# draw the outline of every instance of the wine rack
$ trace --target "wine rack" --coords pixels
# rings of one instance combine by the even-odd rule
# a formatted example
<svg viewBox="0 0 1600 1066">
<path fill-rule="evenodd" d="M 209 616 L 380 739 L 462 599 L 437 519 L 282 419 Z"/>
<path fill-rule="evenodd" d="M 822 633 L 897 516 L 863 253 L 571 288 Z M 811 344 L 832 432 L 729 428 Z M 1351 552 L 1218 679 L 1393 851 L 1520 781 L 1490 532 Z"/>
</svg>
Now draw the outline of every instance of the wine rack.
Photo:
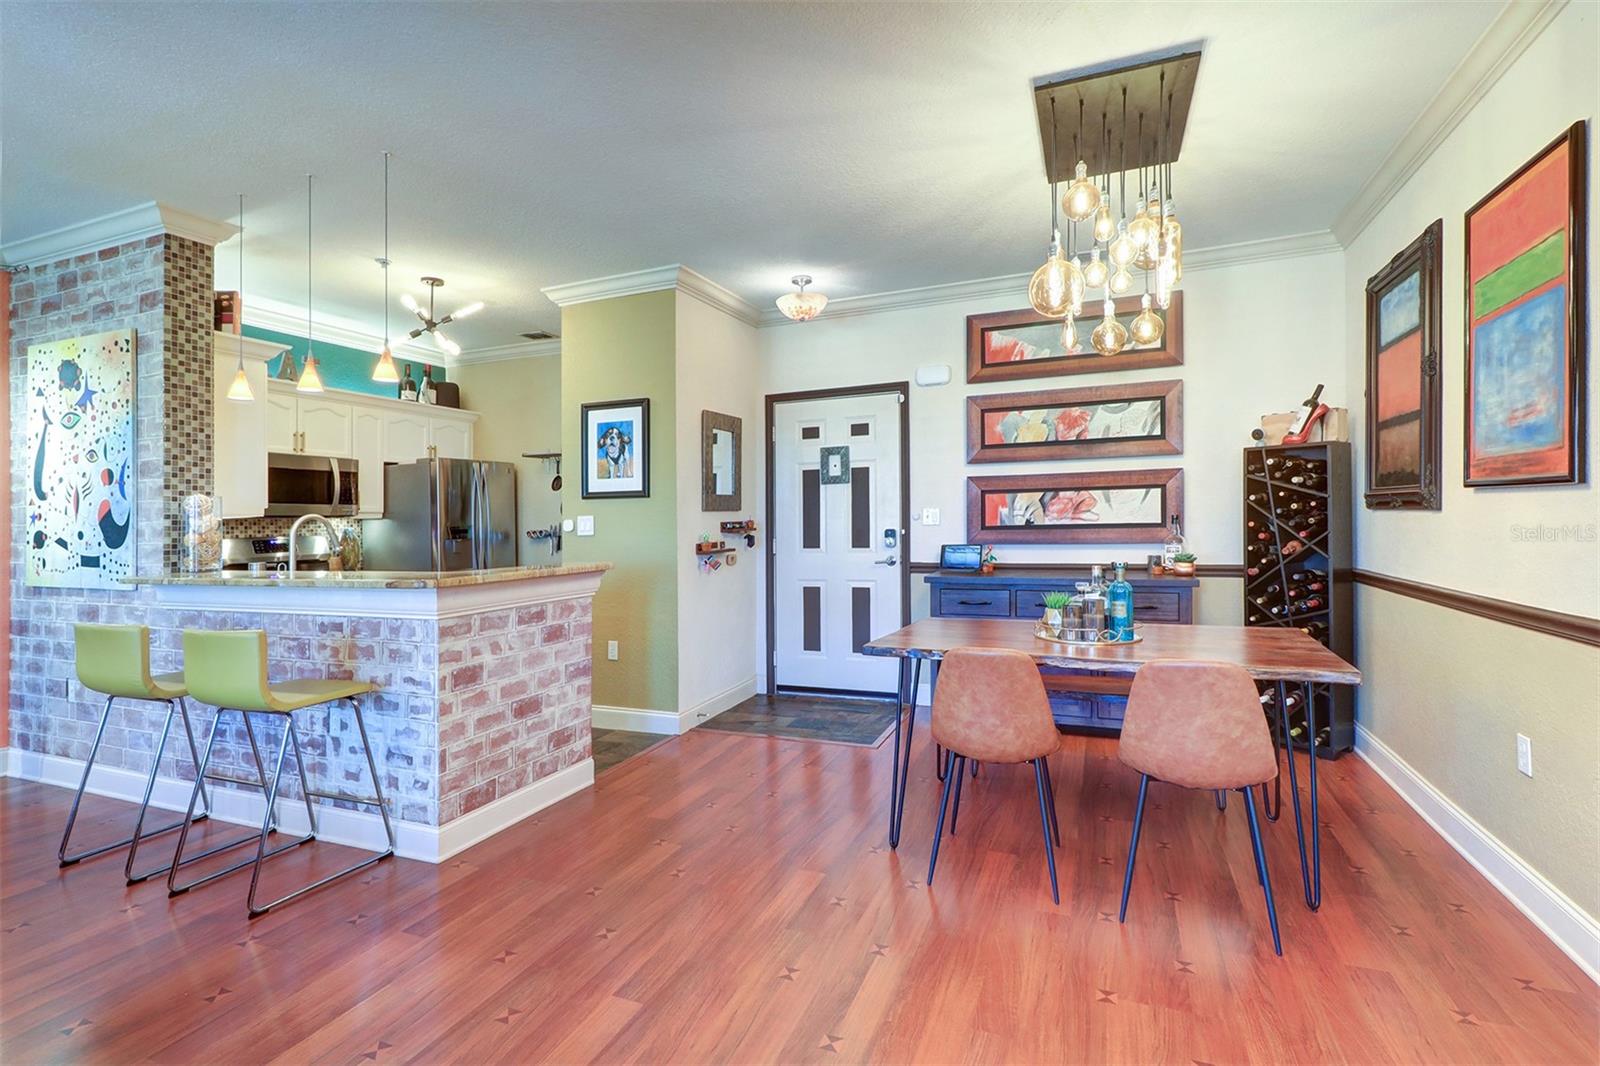
<svg viewBox="0 0 1600 1066">
<path fill-rule="evenodd" d="M 1353 662 L 1353 557 L 1351 459 L 1349 442 L 1329 442 L 1244 449 L 1244 618 L 1246 626 L 1280 626 L 1303 629 L 1348 662 Z M 1319 755 L 1335 758 L 1354 748 L 1354 693 L 1349 685 L 1316 685 L 1312 686 Z M 1285 686 L 1291 739 L 1305 747 L 1307 718 L 1300 685 Z M 1278 721 L 1275 684 L 1262 685 L 1263 702 L 1275 726 Z"/>
</svg>

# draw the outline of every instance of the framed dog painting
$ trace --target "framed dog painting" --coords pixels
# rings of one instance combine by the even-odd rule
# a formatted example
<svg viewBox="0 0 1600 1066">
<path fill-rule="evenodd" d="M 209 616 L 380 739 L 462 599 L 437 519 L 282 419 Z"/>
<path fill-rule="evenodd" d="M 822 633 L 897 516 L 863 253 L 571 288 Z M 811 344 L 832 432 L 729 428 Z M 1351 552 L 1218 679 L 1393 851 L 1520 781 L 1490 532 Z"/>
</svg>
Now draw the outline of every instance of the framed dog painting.
<svg viewBox="0 0 1600 1066">
<path fill-rule="evenodd" d="M 582 442 L 585 458 L 582 470 L 582 498 L 640 498 L 649 496 L 649 399 L 642 398 L 581 405 Z"/>
</svg>

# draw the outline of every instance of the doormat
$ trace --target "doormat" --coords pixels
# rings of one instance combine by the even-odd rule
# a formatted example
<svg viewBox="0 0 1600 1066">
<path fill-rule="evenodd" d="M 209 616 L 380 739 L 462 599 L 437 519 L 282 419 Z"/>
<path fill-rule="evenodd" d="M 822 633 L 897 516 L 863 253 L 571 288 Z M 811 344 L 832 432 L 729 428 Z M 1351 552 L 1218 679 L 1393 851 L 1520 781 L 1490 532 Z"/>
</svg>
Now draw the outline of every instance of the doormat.
<svg viewBox="0 0 1600 1066">
<path fill-rule="evenodd" d="M 852 746 L 874 748 L 881 745 L 892 729 L 895 721 L 895 702 L 889 701 L 856 700 L 787 696 L 769 696 L 759 694 L 708 720 L 697 728 L 711 731 L 841 744 Z"/>
</svg>

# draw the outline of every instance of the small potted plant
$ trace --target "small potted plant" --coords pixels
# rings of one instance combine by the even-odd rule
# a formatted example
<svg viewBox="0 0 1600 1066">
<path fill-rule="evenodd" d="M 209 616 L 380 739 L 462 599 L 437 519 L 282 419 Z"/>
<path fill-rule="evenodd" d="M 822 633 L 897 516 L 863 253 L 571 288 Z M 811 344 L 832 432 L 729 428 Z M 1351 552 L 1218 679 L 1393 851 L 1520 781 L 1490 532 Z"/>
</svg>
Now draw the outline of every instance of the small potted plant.
<svg viewBox="0 0 1600 1066">
<path fill-rule="evenodd" d="M 1182 577 L 1193 577 L 1196 572 L 1196 554 L 1188 552 L 1175 554 L 1171 570 L 1174 575 Z"/>
<path fill-rule="evenodd" d="M 1072 598 L 1068 593 L 1059 591 L 1046 592 L 1043 597 L 1043 624 L 1048 631 L 1059 636 L 1065 620 L 1065 611 L 1071 602 Z"/>
<path fill-rule="evenodd" d="M 979 571 L 981 575 L 993 575 L 997 559 L 994 551 L 992 545 L 984 545 L 982 551 Z"/>
</svg>

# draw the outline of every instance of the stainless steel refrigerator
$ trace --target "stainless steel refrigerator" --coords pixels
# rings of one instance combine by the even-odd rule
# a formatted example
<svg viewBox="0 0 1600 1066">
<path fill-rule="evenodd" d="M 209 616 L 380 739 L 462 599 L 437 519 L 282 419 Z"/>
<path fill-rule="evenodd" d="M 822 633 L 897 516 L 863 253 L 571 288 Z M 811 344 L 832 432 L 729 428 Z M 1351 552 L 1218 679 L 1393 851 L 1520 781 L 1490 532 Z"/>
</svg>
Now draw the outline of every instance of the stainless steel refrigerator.
<svg viewBox="0 0 1600 1066">
<path fill-rule="evenodd" d="M 517 566 L 517 533 L 516 471 L 513 464 L 456 459 L 428 459 L 385 466 L 385 518 L 363 522 L 363 566 L 372 570 L 451 571 Z"/>
</svg>

